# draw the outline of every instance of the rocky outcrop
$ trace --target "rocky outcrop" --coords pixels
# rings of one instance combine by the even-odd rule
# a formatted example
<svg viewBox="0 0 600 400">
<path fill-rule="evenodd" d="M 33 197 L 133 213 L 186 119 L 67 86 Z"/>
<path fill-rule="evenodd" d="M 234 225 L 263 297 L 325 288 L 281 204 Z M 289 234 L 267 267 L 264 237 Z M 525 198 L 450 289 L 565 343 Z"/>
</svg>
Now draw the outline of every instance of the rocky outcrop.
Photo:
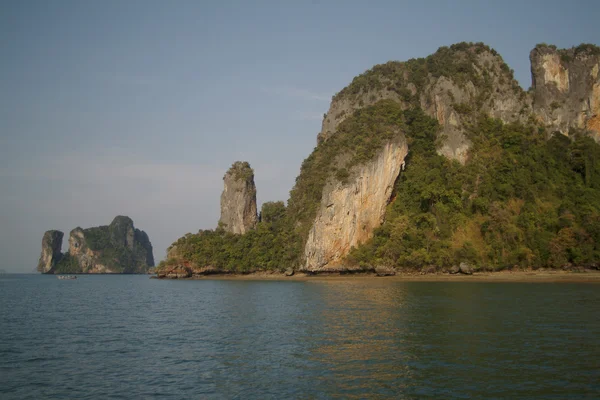
<svg viewBox="0 0 600 400">
<path fill-rule="evenodd" d="M 355 167 L 351 170 L 348 184 L 332 179 L 325 185 L 319 210 L 308 236 L 304 251 L 305 264 L 302 269 L 308 272 L 330 272 L 346 270 L 345 266 L 341 264 L 343 259 L 349 252 L 351 248 L 365 242 L 372 237 L 374 229 L 381 225 L 396 180 L 408 151 L 405 135 L 399 134 L 396 139 L 386 144 L 372 161 Z"/>
<path fill-rule="evenodd" d="M 146 232 L 141 230 L 135 229 L 134 234 L 134 243 L 138 243 L 141 248 L 143 249 L 145 257 L 146 265 L 151 266 L 155 265 L 153 254 L 153 248 L 148 236 Z"/>
<path fill-rule="evenodd" d="M 539 45 L 530 52 L 533 95 L 533 109 L 540 121 L 550 127 L 550 131 L 558 131 L 565 135 L 569 134 L 569 129 L 589 130 L 596 141 L 600 143 L 600 48 L 585 44 L 569 49 L 558 49 L 554 46 L 548 45 Z"/>
<path fill-rule="evenodd" d="M 192 272 L 191 268 L 189 268 L 183 265 L 175 265 L 168 268 L 164 268 L 160 269 L 157 273 L 157 277 L 160 278 L 177 279 L 181 279 L 188 278 L 192 276 Z"/>
<path fill-rule="evenodd" d="M 62 257 L 62 248 L 63 232 L 56 230 L 45 231 L 42 241 L 42 249 L 37 269 L 40 273 L 53 273 L 56 265 Z"/>
<path fill-rule="evenodd" d="M 134 245 L 135 232 L 133 222 L 130 217 L 124 216 L 116 216 L 109 226 L 110 240 L 113 245 L 127 248 L 131 250 L 133 249 Z"/>
<path fill-rule="evenodd" d="M 461 273 L 468 275 L 472 275 L 473 273 L 473 269 L 468 263 L 462 262 L 459 265 L 459 269 Z"/>
<path fill-rule="evenodd" d="M 39 272 L 48 273 L 146 273 L 149 267 L 154 266 L 153 249 L 147 234 L 135 228 L 131 219 L 124 216 L 117 216 L 110 225 L 83 229 L 79 227 L 72 230 L 69 235 L 69 251 L 65 254 L 60 254 L 60 245 L 64 233 L 57 231 L 48 231 L 44 236 L 42 254 L 40 261 L 41 266 L 46 251 L 47 254 L 46 237 L 51 232 L 55 232 L 52 240 L 60 256 L 53 256 L 60 259 L 52 269 L 38 267 Z"/>
<path fill-rule="evenodd" d="M 254 228 L 258 222 L 256 198 L 256 189 L 254 181 L 254 173 L 248 162 L 237 162 L 234 163 L 224 176 L 224 189 L 222 193 L 220 202 L 221 208 L 221 216 L 218 225 L 228 232 L 236 234 L 243 234 Z"/>
<path fill-rule="evenodd" d="M 168 279 L 183 279 L 187 278 L 218 274 L 226 274 L 229 272 L 220 270 L 211 266 L 199 267 L 188 261 L 176 260 L 171 260 L 172 264 L 167 265 L 163 265 L 157 268 L 156 272 L 159 279 L 167 278 Z"/>
<path fill-rule="evenodd" d="M 496 52 L 483 44 L 463 43 L 449 47 L 442 47 L 434 54 L 424 59 L 415 59 L 404 62 L 393 61 L 374 67 L 354 79 L 352 83 L 334 97 L 327 113 L 324 117 L 321 131 L 318 136 L 318 142 L 325 140 L 335 132 L 340 123 L 358 109 L 374 104 L 383 99 L 390 99 L 399 102 L 405 109 L 415 105 L 421 107 L 428 115 L 437 119 L 442 128 L 439 133 L 442 144 L 438 151 L 447 157 L 465 164 L 470 143 L 465 134 L 466 124 L 475 111 L 480 111 L 505 122 L 524 121 L 531 111 L 529 98 L 514 79 L 512 72 Z"/>
<path fill-rule="evenodd" d="M 473 269 L 468 263 L 462 262 L 458 265 L 455 265 L 450 268 L 449 273 L 452 274 L 456 274 L 461 273 L 467 275 L 472 275 L 473 273 Z"/>
<path fill-rule="evenodd" d="M 381 277 L 386 276 L 394 276 L 396 273 L 395 269 L 391 267 L 382 266 L 378 266 L 376 267 L 375 267 L 374 271 L 376 275 Z"/>
<path fill-rule="evenodd" d="M 598 141 L 600 129 L 599 48 L 587 45 L 568 50 L 558 50 L 552 46 L 540 45 L 531 53 L 533 88 L 526 93 L 514 79 L 513 73 L 496 52 L 483 44 L 462 43 L 443 48 L 426 58 L 377 65 L 354 79 L 351 84 L 335 95 L 323 120 L 315 151 L 304 161 L 286 207 L 278 207 L 284 217 L 277 233 L 263 241 L 261 224 L 254 239 L 251 235 L 240 253 L 229 252 L 238 238 L 222 231 L 243 235 L 257 225 L 256 191 L 252 169 L 248 163 L 236 162 L 225 175 L 219 227 L 216 231 L 203 231 L 180 239 L 168 252 L 168 262 L 156 274 L 177 278 L 214 273 L 214 265 L 238 272 L 289 267 L 309 273 L 363 271 L 367 269 L 380 275 L 393 273 L 396 263 L 407 262 L 399 258 L 380 263 L 381 259 L 373 254 L 370 261 L 353 265 L 345 259 L 352 248 L 369 240 L 383 221 L 385 211 L 402 168 L 410 169 L 409 146 L 419 155 L 419 134 L 427 134 L 427 158 L 435 146 L 439 154 L 463 164 L 482 156 L 469 173 L 473 172 L 473 185 L 465 183 L 455 197 L 485 215 L 488 199 L 481 195 L 482 207 L 472 201 L 478 197 L 480 184 L 492 186 L 494 171 L 498 170 L 495 158 L 504 157 L 506 148 L 518 145 L 503 129 L 527 132 L 520 151 L 526 151 L 529 141 L 534 138 L 537 147 L 542 124 L 568 135 L 571 127 L 591 131 Z M 480 120 L 484 116 L 495 118 L 505 123 L 523 123 L 524 126 L 507 126 L 501 130 L 485 129 L 492 122 Z M 416 114 L 424 119 L 421 111 L 438 121 L 440 127 L 428 120 L 429 127 L 416 127 L 411 116 Z M 256 254 L 267 254 L 265 243 L 284 249 L 257 262 Z M 472 274 L 475 270 L 466 263 L 453 266 L 451 273 Z M 469 139 L 481 142 L 481 153 L 474 153 Z M 519 182 L 544 182 L 519 173 Z M 261 223 L 276 225 L 265 211 Z M 235 270 L 236 261 L 249 261 L 243 269 Z M 421 272 L 435 273 L 440 265 L 433 265 Z M 441 207 L 430 211 L 437 216 L 445 213 Z M 416 134 L 407 140 L 399 131 Z M 216 250 L 202 255 L 198 248 Z M 499 136 L 486 139 L 483 132 Z M 520 158 L 511 160 L 516 165 Z"/>
<path fill-rule="evenodd" d="M 69 249 L 67 258 L 71 263 L 75 263 L 78 267 L 78 271 L 82 273 L 110 273 L 114 272 L 107 268 L 104 264 L 99 261 L 100 257 L 100 251 L 93 251 L 88 244 L 86 239 L 84 230 L 78 226 L 69 233 Z"/>
</svg>

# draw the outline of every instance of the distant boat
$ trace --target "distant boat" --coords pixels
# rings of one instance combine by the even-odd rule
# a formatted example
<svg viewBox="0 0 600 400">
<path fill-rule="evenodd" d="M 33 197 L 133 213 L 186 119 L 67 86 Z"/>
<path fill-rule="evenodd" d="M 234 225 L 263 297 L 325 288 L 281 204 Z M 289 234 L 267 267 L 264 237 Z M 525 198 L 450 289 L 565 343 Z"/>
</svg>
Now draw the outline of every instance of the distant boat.
<svg viewBox="0 0 600 400">
<path fill-rule="evenodd" d="M 57 278 L 63 280 L 70 280 L 77 279 L 77 276 L 73 275 L 58 275 Z"/>
</svg>

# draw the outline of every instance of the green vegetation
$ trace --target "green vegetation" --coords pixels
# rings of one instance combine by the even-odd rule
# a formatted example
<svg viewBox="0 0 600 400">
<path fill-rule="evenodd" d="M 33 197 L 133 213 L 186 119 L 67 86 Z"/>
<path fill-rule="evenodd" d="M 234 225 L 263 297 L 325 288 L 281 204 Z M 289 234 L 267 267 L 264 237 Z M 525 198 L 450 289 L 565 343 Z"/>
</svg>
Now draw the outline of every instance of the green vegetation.
<svg viewBox="0 0 600 400">
<path fill-rule="evenodd" d="M 520 88 L 514 80 L 513 72 L 501 59 L 495 51 L 482 43 L 471 43 L 463 42 L 447 47 L 441 47 L 433 54 L 425 58 L 411 59 L 405 62 L 392 61 L 378 65 L 354 78 L 351 84 L 334 96 L 333 100 L 346 96 L 355 96 L 371 91 L 379 91 L 385 89 L 398 93 L 405 102 L 418 106 L 418 100 L 406 86 L 411 82 L 418 91 L 423 90 L 432 78 L 437 78 L 444 76 L 451 79 L 459 85 L 463 85 L 470 81 L 476 85 L 482 87 L 489 93 L 492 88 L 489 74 L 482 76 L 478 74 L 475 67 L 478 63 L 477 56 L 484 52 L 488 52 L 498 57 L 501 62 L 500 66 L 502 73 L 508 75 L 509 82 L 513 82 L 513 86 L 517 92 Z M 478 67 L 487 72 L 486 68 Z"/>
<path fill-rule="evenodd" d="M 563 63 L 570 63 L 575 59 L 581 56 L 596 56 L 600 55 L 600 47 L 593 44 L 583 43 L 577 46 L 572 47 L 568 49 L 559 49 L 554 45 L 548 45 L 544 43 L 536 45 L 535 49 L 548 48 L 559 53 L 560 58 Z"/>
<path fill-rule="evenodd" d="M 291 192 L 287 209 L 283 202 L 271 202 L 263 204 L 256 229 L 244 235 L 237 235 L 226 232 L 222 229 L 206 230 L 184 236 L 175 243 L 179 257 L 192 263 L 197 266 L 212 266 L 221 270 L 244 273 L 259 270 L 277 270 L 297 266 L 312 222 L 316 215 L 321 199 L 323 189 L 329 178 L 345 182 L 350 178 L 353 167 L 371 160 L 383 146 L 387 142 L 399 136 L 403 126 L 403 111 L 398 103 L 388 100 L 383 100 L 370 107 L 358 111 L 341 123 L 336 134 L 326 141 L 320 144 L 302 164 L 301 171 Z M 168 260 L 162 266 L 175 263 L 179 260 Z"/>
<path fill-rule="evenodd" d="M 584 265 L 600 260 L 600 146 L 580 133 L 572 132 L 573 140 L 559 134 L 546 141 L 546 131 L 534 126 L 508 124 L 483 116 L 472 115 L 474 122 L 468 126 L 468 136 L 472 143 L 469 160 L 465 166 L 436 154 L 437 121 L 427 116 L 418 108 L 402 111 L 399 104 L 385 100 L 356 112 L 339 126 L 337 133 L 317 147 L 303 163 L 286 208 L 283 202 L 265 203 L 256 229 L 244 235 L 227 234 L 223 229 L 201 231 L 197 234 L 189 234 L 175 242 L 179 260 L 167 260 L 166 265 L 185 260 L 199 267 L 211 266 L 220 270 L 242 273 L 260 270 L 282 270 L 292 266 L 298 268 L 305 241 L 319 207 L 324 186 L 331 179 L 344 183 L 352 178 L 352 168 L 373 158 L 384 144 L 404 132 L 410 148 L 406 169 L 397 181 L 392 202 L 387 209 L 384 224 L 376 230 L 373 239 L 351 251 L 346 262 L 368 268 L 384 265 L 400 269 L 445 268 L 466 260 L 478 268 L 501 269 L 517 265 L 524 267 L 561 267 L 567 264 Z"/>
<path fill-rule="evenodd" d="M 428 151 L 410 151 L 413 155 L 409 165 L 397 183 L 395 201 L 388 206 L 385 223 L 376 231 L 373 240 L 351 251 L 348 261 L 366 266 L 384 265 L 402 268 L 420 268 L 426 266 L 447 267 L 466 260 L 480 268 L 501 269 L 518 265 L 524 267 L 561 267 L 567 264 L 583 265 L 597 262 L 600 257 L 600 147 L 592 139 L 576 134 L 573 142 L 561 134 L 545 141 L 545 132 L 534 127 L 515 124 L 505 125 L 498 120 L 481 117 L 470 129 L 470 138 L 473 142 L 470 161 L 464 166 Z"/>
<path fill-rule="evenodd" d="M 111 240 L 111 233 L 108 226 L 102 226 L 90 228 L 83 230 L 84 235 L 86 243 L 89 248 L 94 251 L 100 251 L 106 249 L 112 245 Z"/>
<path fill-rule="evenodd" d="M 166 265 L 177 263 L 181 259 L 200 267 L 211 266 L 220 270 L 241 273 L 245 273 L 260 270 L 278 270 L 283 271 L 295 262 L 301 249 L 295 246 L 299 243 L 288 223 L 285 205 L 281 202 L 270 202 L 263 204 L 261 211 L 261 218 L 255 229 L 243 235 L 229 233 L 219 228 L 215 230 L 204 230 L 194 234 L 189 234 L 181 238 L 173 244 L 177 249 L 177 258 L 161 263 L 160 268 Z"/>
<path fill-rule="evenodd" d="M 320 204 L 324 186 L 332 176 L 343 183 L 347 182 L 351 175 L 352 167 L 362 164 L 374 158 L 378 151 L 388 142 L 399 136 L 404 128 L 403 113 L 400 104 L 389 100 L 382 100 L 372 106 L 358 110 L 340 124 L 335 135 L 319 145 L 303 163 L 295 185 L 290 194 L 290 198 L 288 202 L 288 218 L 295 227 L 297 234 L 303 244 L 307 237 L 310 226 L 316 215 Z"/>
<path fill-rule="evenodd" d="M 113 272 L 118 273 L 141 273 L 145 272 L 148 266 L 146 263 L 146 250 L 143 243 L 138 240 L 133 240 L 133 248 L 127 247 L 125 242 L 128 229 L 133 227 L 133 222 L 127 217 L 116 217 L 114 221 L 109 226 L 102 226 L 85 229 L 75 228 L 83 232 L 84 238 L 82 252 L 86 252 L 90 250 L 95 254 L 93 262 L 98 263 L 103 265 Z M 68 253 L 64 254 L 55 267 L 55 273 L 79 273 L 84 272 L 76 257 Z M 147 235 L 136 229 L 134 231 L 134 238 L 138 239 L 142 237 L 147 240 Z"/>
<path fill-rule="evenodd" d="M 77 261 L 74 257 L 71 257 L 69 253 L 65 253 L 60 259 L 57 263 L 54 269 L 56 274 L 69 274 L 81 272 L 79 265 Z"/>
<path fill-rule="evenodd" d="M 535 49 L 545 48 L 549 48 L 553 50 L 557 50 L 557 47 L 554 45 L 549 45 L 546 43 L 538 43 L 537 45 L 536 43 Z"/>
<path fill-rule="evenodd" d="M 235 180 L 243 180 L 245 181 L 250 179 L 254 176 L 254 172 L 249 163 L 245 162 L 238 161 L 233 163 L 228 172 L 228 173 L 233 175 Z"/>
<path fill-rule="evenodd" d="M 469 115 L 472 111 L 472 110 L 471 106 L 465 103 L 456 103 L 452 104 L 452 106 L 457 113 L 464 115 Z"/>
<path fill-rule="evenodd" d="M 593 44 L 585 43 L 583 43 L 573 48 L 576 57 L 577 56 L 581 54 L 584 54 L 593 56 L 600 55 L 600 47 L 597 46 Z"/>
<path fill-rule="evenodd" d="M 527 96 L 513 78 L 513 72 L 492 49 L 480 43 L 462 43 L 443 48 L 429 57 L 378 65 L 358 76 L 333 99 L 348 98 L 361 108 L 348 115 L 341 114 L 329 118 L 344 118 L 333 135 L 322 141 L 303 162 L 286 207 L 282 201 L 263 204 L 257 228 L 243 235 L 228 234 L 221 227 L 184 236 L 174 243 L 173 258 L 163 262 L 162 266 L 183 265 L 242 273 L 264 270 L 282 270 L 301 265 L 305 243 L 320 206 L 325 185 L 345 185 L 356 179 L 356 167 L 373 159 L 385 144 L 405 137 L 410 149 L 405 169 L 397 180 L 383 225 L 375 231 L 371 240 L 351 250 L 346 262 L 369 269 L 380 266 L 402 269 L 445 268 L 466 261 L 481 269 L 498 270 L 515 266 L 539 268 L 599 263 L 600 257 L 600 146 L 581 132 L 570 132 L 569 137 L 558 134 L 548 140 L 549 134 L 539 127 L 525 102 L 519 112 L 525 117 L 530 114 L 529 124 L 506 124 L 479 113 L 501 97 L 491 95 L 507 88 L 523 97 Z M 444 76 L 459 86 L 472 82 L 477 90 L 468 100 L 453 88 L 445 91 L 460 119 L 461 128 L 472 143 L 466 164 L 462 165 L 437 154 L 440 126 L 421 110 L 419 94 L 435 79 Z M 600 54 L 600 48 L 586 44 L 560 52 L 562 58 Z M 388 90 L 397 93 L 403 104 L 383 99 L 368 107 L 363 107 L 365 101 L 377 101 L 376 90 L 382 95 Z M 252 171 L 248 164 L 237 162 L 231 168 L 237 179 L 248 179 Z M 540 44 L 538 48 L 557 50 L 555 46 Z M 562 105 L 552 101 L 550 108 L 557 109 Z"/>
</svg>

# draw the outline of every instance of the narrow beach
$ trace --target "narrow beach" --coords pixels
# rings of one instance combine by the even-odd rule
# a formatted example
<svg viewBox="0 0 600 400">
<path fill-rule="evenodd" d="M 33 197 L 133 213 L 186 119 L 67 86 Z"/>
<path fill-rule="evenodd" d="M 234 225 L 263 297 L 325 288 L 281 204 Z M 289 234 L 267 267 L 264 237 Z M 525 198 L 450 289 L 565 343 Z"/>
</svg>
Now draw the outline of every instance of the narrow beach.
<svg viewBox="0 0 600 400">
<path fill-rule="evenodd" d="M 248 274 L 219 274 L 188 278 L 186 280 L 270 280 L 315 282 L 324 281 L 353 281 L 364 280 L 369 281 L 373 280 L 380 281 L 415 281 L 432 282 L 436 281 L 451 282 L 524 282 L 571 283 L 600 283 L 600 271 L 573 272 L 569 271 L 546 271 L 511 271 L 489 272 L 477 272 L 471 275 L 441 273 L 437 274 L 399 273 L 393 276 L 380 276 L 370 273 L 348 274 L 328 274 L 310 275 L 299 273 L 292 276 L 286 276 L 280 273 L 272 273 L 260 272 Z"/>
</svg>

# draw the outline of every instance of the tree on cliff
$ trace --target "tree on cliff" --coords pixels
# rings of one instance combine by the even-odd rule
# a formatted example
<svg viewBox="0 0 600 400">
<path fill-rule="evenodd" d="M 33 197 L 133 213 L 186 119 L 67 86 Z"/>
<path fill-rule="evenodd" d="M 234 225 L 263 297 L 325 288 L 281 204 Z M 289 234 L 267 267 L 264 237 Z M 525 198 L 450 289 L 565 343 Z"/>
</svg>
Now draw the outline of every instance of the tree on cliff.
<svg viewBox="0 0 600 400">
<path fill-rule="evenodd" d="M 534 91 L 525 93 L 515 81 L 510 69 L 495 51 L 480 43 L 462 43 L 442 48 L 427 58 L 378 65 L 360 75 L 334 97 L 329 111 L 325 116 L 317 147 L 304 161 L 286 207 L 282 202 L 264 204 L 259 224 L 242 235 L 234 235 L 223 230 L 205 231 L 179 239 L 175 244 L 185 259 L 199 266 L 210 265 L 225 271 L 241 272 L 301 267 L 305 243 L 314 223 L 327 187 L 341 187 L 358 181 L 357 167 L 369 163 L 399 131 L 406 136 L 409 150 L 405 168 L 396 180 L 381 226 L 375 230 L 372 239 L 353 248 L 344 263 L 368 270 L 382 265 L 397 268 L 448 267 L 466 260 L 480 268 L 500 269 L 516 265 L 532 267 L 561 267 L 568 264 L 586 265 L 600 262 L 600 146 L 593 139 L 598 105 L 590 94 L 599 87 L 600 50 L 593 45 L 564 50 L 539 45 L 531 54 Z M 560 72 L 556 82 L 545 82 L 545 63 L 551 63 Z M 570 67 L 573 71 L 569 79 L 582 80 L 567 87 L 562 80 Z M 235 163 L 231 175 L 235 181 L 236 170 L 248 171 L 249 165 Z M 239 180 L 248 182 L 249 176 L 238 172 Z M 581 118 L 580 108 L 589 111 Z"/>
</svg>

